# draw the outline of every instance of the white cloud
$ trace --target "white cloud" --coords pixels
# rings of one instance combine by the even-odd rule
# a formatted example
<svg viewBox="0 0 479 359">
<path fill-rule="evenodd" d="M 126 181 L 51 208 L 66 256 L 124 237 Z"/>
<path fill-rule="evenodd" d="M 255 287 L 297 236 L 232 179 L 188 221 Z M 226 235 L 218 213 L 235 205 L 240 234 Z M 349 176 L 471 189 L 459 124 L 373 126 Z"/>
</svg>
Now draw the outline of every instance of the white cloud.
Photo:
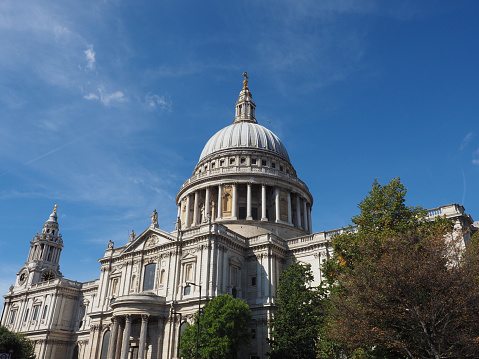
<svg viewBox="0 0 479 359">
<path fill-rule="evenodd" d="M 475 136 L 475 135 L 476 134 L 471 132 L 467 134 L 463 139 L 460 146 L 460 151 L 462 151 L 470 142 Z"/>
<path fill-rule="evenodd" d="M 162 110 L 166 110 L 171 111 L 172 104 L 170 99 L 166 99 L 164 96 L 160 96 L 152 93 L 149 93 L 145 95 L 145 104 L 148 108 L 153 109 L 159 108 Z"/>
<path fill-rule="evenodd" d="M 118 91 L 111 93 L 106 93 L 101 90 L 103 89 L 98 89 L 99 95 L 98 95 L 94 93 L 89 93 L 83 96 L 84 99 L 89 100 L 100 100 L 104 105 L 108 106 L 113 102 L 126 102 L 129 100 L 128 99 L 122 91 Z"/>
<path fill-rule="evenodd" d="M 87 68 L 91 70 L 94 69 L 95 65 L 95 53 L 93 49 L 93 45 L 89 45 L 91 46 L 86 50 L 85 49 L 84 53 L 86 56 L 87 64 Z"/>
<path fill-rule="evenodd" d="M 85 99 L 90 100 L 98 100 L 99 98 L 100 97 L 95 94 L 91 93 L 90 93 L 86 95 L 84 95 L 84 97 Z"/>
<path fill-rule="evenodd" d="M 479 148 L 474 152 L 473 153 L 473 157 L 472 162 L 474 165 L 478 165 L 479 167 Z"/>
<path fill-rule="evenodd" d="M 119 91 L 112 93 L 107 94 L 107 93 L 104 94 L 100 89 L 100 99 L 103 104 L 108 105 L 112 102 L 126 102 L 127 100 L 123 92 Z"/>
</svg>

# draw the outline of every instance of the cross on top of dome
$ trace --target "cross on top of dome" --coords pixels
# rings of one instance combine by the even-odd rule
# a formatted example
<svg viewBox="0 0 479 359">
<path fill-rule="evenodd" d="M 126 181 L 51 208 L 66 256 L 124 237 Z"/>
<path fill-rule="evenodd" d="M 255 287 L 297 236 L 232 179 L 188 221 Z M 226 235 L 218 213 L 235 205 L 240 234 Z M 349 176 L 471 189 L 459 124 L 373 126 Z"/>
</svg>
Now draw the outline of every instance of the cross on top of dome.
<svg viewBox="0 0 479 359">
<path fill-rule="evenodd" d="M 243 75 L 245 79 L 244 79 L 243 84 L 243 86 L 244 84 L 243 89 L 248 89 L 248 79 L 249 77 L 247 76 L 247 72 L 244 72 Z"/>
</svg>

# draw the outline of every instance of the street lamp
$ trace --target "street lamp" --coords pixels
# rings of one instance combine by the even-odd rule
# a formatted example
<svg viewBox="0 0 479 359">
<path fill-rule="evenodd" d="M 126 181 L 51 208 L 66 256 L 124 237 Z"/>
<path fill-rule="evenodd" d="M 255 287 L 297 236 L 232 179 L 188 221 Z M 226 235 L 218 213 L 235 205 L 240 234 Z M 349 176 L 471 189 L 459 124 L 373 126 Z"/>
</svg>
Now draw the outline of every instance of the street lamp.
<svg viewBox="0 0 479 359">
<path fill-rule="evenodd" d="M 201 286 L 191 282 L 186 282 L 186 286 L 184 288 L 184 295 L 189 295 L 191 290 L 191 286 L 195 286 L 199 287 L 199 291 L 198 310 L 198 315 L 197 330 L 197 334 L 196 353 L 195 358 L 198 359 L 199 340 L 200 326 L 201 303 Z"/>
<path fill-rule="evenodd" d="M 170 315 L 174 315 L 176 318 L 176 315 L 179 315 L 179 325 L 178 334 L 177 353 L 177 358 L 180 358 L 180 349 L 181 333 L 181 329 L 182 313 L 174 311 L 174 303 L 172 300 L 170 307 Z"/>
</svg>

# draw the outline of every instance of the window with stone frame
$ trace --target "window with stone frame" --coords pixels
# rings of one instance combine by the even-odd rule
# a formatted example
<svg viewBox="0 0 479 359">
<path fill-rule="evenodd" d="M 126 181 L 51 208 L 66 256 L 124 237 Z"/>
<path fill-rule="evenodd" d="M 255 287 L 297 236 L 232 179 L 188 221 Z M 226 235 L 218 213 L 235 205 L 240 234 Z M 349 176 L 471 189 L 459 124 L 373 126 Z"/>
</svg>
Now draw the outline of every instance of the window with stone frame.
<svg viewBox="0 0 479 359">
<path fill-rule="evenodd" d="M 36 321 L 38 317 L 38 314 L 40 306 L 39 304 L 37 305 L 35 305 L 33 309 L 33 316 L 32 320 L 35 321 Z"/>
<path fill-rule="evenodd" d="M 155 279 L 156 265 L 155 263 L 150 263 L 150 264 L 145 265 L 144 270 L 143 291 L 153 290 L 154 288 Z"/>
<path fill-rule="evenodd" d="M 14 323 L 17 311 L 16 309 L 11 311 L 10 320 L 10 324 L 13 324 Z"/>
</svg>

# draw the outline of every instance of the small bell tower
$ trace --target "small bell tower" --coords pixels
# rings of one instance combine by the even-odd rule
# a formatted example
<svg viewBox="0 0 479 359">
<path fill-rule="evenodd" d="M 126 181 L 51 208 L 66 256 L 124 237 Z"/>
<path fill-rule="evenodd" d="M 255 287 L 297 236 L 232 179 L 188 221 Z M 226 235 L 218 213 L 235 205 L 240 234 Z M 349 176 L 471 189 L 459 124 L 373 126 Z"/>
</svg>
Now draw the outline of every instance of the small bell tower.
<svg viewBox="0 0 479 359">
<path fill-rule="evenodd" d="M 59 225 L 57 219 L 57 204 L 45 223 L 41 233 L 37 233 L 30 243 L 30 251 L 25 265 L 19 273 L 18 284 L 45 282 L 62 276 L 59 270 L 60 268 L 59 264 L 60 256 L 63 246 L 62 236 L 59 232 Z"/>
</svg>

